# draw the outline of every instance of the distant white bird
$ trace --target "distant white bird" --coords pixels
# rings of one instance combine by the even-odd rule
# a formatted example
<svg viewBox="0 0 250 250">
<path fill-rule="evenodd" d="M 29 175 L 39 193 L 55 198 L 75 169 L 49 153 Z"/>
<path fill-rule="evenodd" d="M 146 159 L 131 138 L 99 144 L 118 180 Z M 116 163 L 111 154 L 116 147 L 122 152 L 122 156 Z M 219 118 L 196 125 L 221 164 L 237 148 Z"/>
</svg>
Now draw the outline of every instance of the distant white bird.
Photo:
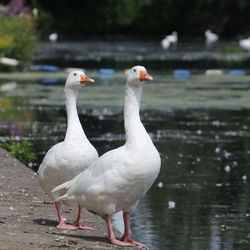
<svg viewBox="0 0 250 250">
<path fill-rule="evenodd" d="M 166 38 L 172 43 L 177 43 L 178 41 L 178 33 L 175 31 L 173 31 L 171 35 L 167 35 Z"/>
<path fill-rule="evenodd" d="M 56 33 L 51 33 L 49 36 L 49 40 L 52 42 L 57 42 L 58 38 L 58 34 Z"/>
<path fill-rule="evenodd" d="M 245 39 L 239 40 L 239 43 L 240 47 L 241 47 L 246 50 L 250 51 L 250 37 Z"/>
<path fill-rule="evenodd" d="M 1 64 L 9 66 L 17 66 L 19 63 L 19 61 L 15 59 L 6 57 L 0 57 L 0 64 Z"/>
<path fill-rule="evenodd" d="M 218 41 L 219 37 L 218 35 L 214 33 L 209 30 L 207 30 L 205 31 L 206 43 L 209 44 L 213 43 L 217 41 Z"/>
<path fill-rule="evenodd" d="M 168 49 L 171 45 L 172 44 L 176 44 L 178 41 L 178 33 L 175 31 L 173 31 L 171 35 L 169 35 L 165 36 L 165 37 L 161 42 L 162 48 L 164 49 Z"/>
<path fill-rule="evenodd" d="M 161 42 L 161 45 L 164 50 L 169 49 L 169 48 L 171 44 L 171 43 L 166 36 Z"/>
</svg>

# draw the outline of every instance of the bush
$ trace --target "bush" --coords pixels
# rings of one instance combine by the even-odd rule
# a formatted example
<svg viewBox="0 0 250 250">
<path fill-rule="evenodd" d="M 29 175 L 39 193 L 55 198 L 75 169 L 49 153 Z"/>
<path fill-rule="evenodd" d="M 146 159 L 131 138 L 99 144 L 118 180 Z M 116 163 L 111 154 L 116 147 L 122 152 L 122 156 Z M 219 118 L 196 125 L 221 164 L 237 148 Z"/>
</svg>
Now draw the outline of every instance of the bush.
<svg viewBox="0 0 250 250">
<path fill-rule="evenodd" d="M 0 56 L 11 57 L 22 61 L 26 61 L 32 57 L 36 44 L 36 38 L 33 33 L 34 27 L 34 23 L 32 17 L 24 14 L 21 14 L 17 16 L 0 16 L 1 21 L 0 22 Z"/>
<path fill-rule="evenodd" d="M 0 146 L 10 152 L 11 155 L 15 157 L 21 162 L 25 164 L 27 164 L 33 161 L 36 157 L 34 152 L 32 151 L 33 145 L 31 142 L 27 141 L 16 141 L 13 137 L 9 137 L 9 140 L 5 142 L 0 142 Z"/>
</svg>

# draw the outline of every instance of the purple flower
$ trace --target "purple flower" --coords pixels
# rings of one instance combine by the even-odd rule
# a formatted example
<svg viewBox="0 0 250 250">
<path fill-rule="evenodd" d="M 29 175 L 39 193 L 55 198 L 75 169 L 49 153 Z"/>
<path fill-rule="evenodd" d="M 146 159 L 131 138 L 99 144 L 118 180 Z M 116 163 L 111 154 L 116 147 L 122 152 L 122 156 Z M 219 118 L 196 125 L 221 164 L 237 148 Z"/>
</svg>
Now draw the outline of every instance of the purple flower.
<svg viewBox="0 0 250 250">
<path fill-rule="evenodd" d="M 30 7 L 25 6 L 26 2 L 26 0 L 10 0 L 10 2 L 6 5 L 4 10 L 2 12 L 3 15 L 19 15 L 21 13 L 30 14 L 31 12 L 29 8 Z"/>
</svg>

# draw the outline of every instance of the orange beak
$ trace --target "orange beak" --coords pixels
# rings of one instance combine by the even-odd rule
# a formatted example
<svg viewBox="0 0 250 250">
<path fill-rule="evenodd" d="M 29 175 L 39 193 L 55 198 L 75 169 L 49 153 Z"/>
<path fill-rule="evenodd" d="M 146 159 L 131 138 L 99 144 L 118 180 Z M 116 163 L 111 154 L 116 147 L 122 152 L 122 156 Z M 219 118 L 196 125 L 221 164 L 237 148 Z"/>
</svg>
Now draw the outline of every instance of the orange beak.
<svg viewBox="0 0 250 250">
<path fill-rule="evenodd" d="M 139 80 L 142 81 L 146 81 L 153 80 L 153 79 L 145 70 L 141 70 L 140 73 L 140 75 Z"/>
<path fill-rule="evenodd" d="M 94 82 L 94 80 L 90 78 L 85 75 L 80 75 L 80 83 L 83 84 L 89 84 Z"/>
</svg>

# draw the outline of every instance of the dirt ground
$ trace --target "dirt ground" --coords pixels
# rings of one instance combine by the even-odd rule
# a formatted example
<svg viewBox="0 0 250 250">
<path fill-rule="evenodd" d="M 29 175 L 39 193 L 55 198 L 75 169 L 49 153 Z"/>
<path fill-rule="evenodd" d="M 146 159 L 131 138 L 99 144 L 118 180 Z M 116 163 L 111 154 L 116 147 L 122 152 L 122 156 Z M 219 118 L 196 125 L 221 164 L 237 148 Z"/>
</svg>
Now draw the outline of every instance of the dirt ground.
<svg viewBox="0 0 250 250">
<path fill-rule="evenodd" d="M 69 231 L 56 229 L 57 217 L 54 205 L 49 198 L 43 192 L 38 183 L 36 174 L 17 160 L 4 150 L 0 149 L 0 249 L 16 249 L 20 250 L 37 249 L 119 249 L 123 247 L 117 247 L 112 245 L 108 242 L 106 226 L 104 220 L 90 212 L 86 211 L 84 214 L 84 222 L 88 225 L 94 227 L 95 231 L 83 230 L 79 230 Z M 77 212 L 77 206 L 67 207 L 64 206 L 63 213 L 63 217 L 66 217 L 68 223 L 73 223 Z M 125 249 L 139 249 L 135 247 L 126 247 Z M 119 236 L 118 231 L 115 235 Z"/>
</svg>

